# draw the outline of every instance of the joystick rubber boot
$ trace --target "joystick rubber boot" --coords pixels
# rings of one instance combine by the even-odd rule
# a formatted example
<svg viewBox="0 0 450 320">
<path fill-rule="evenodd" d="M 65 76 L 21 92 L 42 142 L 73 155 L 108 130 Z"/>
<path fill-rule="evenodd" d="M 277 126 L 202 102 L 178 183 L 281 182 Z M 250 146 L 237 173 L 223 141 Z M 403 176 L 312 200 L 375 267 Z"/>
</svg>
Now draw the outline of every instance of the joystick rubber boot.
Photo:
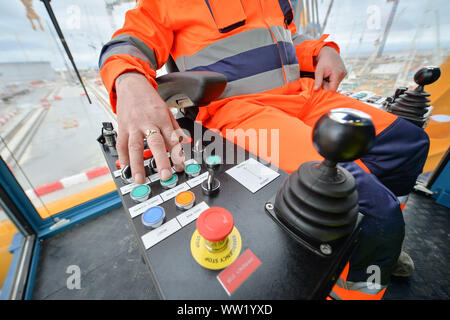
<svg viewBox="0 0 450 320">
<path fill-rule="evenodd" d="M 430 94 L 424 91 L 424 86 L 433 83 L 440 77 L 441 73 L 440 69 L 437 67 L 429 66 L 420 69 L 414 76 L 414 81 L 419 85 L 413 90 L 405 90 L 400 88 L 402 94 L 396 94 L 392 103 L 386 106 L 387 111 L 413 123 L 420 127 L 424 128 L 429 120 L 430 102 L 428 98 Z"/>
<path fill-rule="evenodd" d="M 373 144 L 375 137 L 375 129 L 369 115 L 356 110 L 343 108 L 332 110 L 320 118 L 315 125 L 313 132 L 313 142 L 316 149 L 325 159 L 323 162 L 315 161 L 305 163 L 287 179 L 277 194 L 274 206 L 275 213 L 280 222 L 297 235 L 306 240 L 325 242 L 334 241 L 351 233 L 355 226 L 359 212 L 358 197 L 355 179 L 348 171 L 336 164 L 340 162 L 352 161 L 359 158 L 367 152 Z"/>
</svg>

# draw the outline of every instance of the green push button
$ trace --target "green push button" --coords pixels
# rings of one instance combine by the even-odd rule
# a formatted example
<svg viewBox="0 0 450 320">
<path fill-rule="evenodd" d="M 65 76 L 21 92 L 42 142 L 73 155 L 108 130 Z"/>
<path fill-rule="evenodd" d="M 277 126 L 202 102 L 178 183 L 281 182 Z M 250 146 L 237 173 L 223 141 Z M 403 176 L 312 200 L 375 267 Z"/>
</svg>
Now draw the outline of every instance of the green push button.
<svg viewBox="0 0 450 320">
<path fill-rule="evenodd" d="M 208 157 L 207 157 L 206 161 L 207 165 L 216 165 L 221 164 L 221 157 L 216 155 L 212 155 Z"/>
<path fill-rule="evenodd" d="M 160 180 L 160 185 L 161 183 L 162 187 L 167 189 L 172 188 L 176 186 L 178 181 L 178 176 L 176 174 L 172 174 L 172 177 L 170 179 L 166 180 Z"/>
<path fill-rule="evenodd" d="M 151 188 L 147 185 L 136 185 L 132 190 L 130 195 L 132 199 L 138 202 L 141 202 L 147 200 L 151 192 Z"/>
<path fill-rule="evenodd" d="M 189 177 L 193 177 L 198 176 L 201 170 L 201 168 L 199 164 L 195 163 L 190 163 L 192 164 L 188 164 L 185 168 L 185 172 Z"/>
</svg>

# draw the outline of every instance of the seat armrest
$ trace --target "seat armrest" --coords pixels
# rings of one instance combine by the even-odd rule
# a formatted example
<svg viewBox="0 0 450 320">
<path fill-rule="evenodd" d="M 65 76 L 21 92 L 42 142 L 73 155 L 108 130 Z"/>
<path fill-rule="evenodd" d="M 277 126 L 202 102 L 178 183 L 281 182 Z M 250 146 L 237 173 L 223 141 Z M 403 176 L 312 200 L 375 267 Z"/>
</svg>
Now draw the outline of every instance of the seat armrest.
<svg viewBox="0 0 450 320">
<path fill-rule="evenodd" d="M 200 106 L 205 105 L 219 98 L 225 89 L 227 82 L 226 77 L 222 74 L 214 72 L 204 71 L 190 71 L 186 72 L 174 72 L 155 78 L 158 85 L 157 92 L 165 102 L 172 100 L 172 106 L 180 108 L 191 106 Z M 183 103 L 179 103 L 180 100 L 186 99 L 187 98 L 193 103 L 190 105 L 186 105 L 185 100 Z"/>
</svg>

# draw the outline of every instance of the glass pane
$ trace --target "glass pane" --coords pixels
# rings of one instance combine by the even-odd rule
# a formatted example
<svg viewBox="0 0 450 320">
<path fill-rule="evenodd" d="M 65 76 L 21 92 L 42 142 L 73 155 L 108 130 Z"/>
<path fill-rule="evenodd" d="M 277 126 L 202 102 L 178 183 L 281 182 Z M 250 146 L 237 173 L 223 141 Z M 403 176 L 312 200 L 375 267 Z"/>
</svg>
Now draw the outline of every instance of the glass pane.
<svg viewBox="0 0 450 320">
<path fill-rule="evenodd" d="M 13 258 L 14 250 L 13 252 L 14 247 L 11 246 L 12 241 L 14 236 L 18 231 L 16 227 L 8 217 L 3 209 L 0 206 L 0 295 L 10 267 Z"/>
<path fill-rule="evenodd" d="M 37 209 L 40 215 L 44 218 L 114 190 L 114 185 L 96 139 L 100 135 L 101 121 L 111 121 L 115 125 L 115 116 L 111 113 L 106 91 L 99 77 L 97 65 L 99 53 L 103 44 L 110 39 L 115 29 L 122 25 L 126 10 L 135 5 L 135 1 L 51 1 L 53 9 L 93 103 L 88 101 L 42 2 L 36 0 L 4 1 L 0 15 L 0 26 L 2 30 L 0 41 L 0 153 Z"/>
<path fill-rule="evenodd" d="M 314 20 L 311 14 L 306 18 L 308 10 L 304 10 L 302 16 L 297 17 L 303 25 L 303 30 L 312 34 L 317 28 L 330 35 L 328 39 L 339 44 L 348 72 L 346 79 L 340 85 L 341 92 L 355 97 L 363 101 L 370 102 L 376 101 L 375 106 L 380 106 L 383 98 L 393 95 L 397 87 L 417 88 L 413 79 L 415 72 L 422 67 L 432 65 L 441 67 L 441 78 L 432 85 L 425 86 L 425 91 L 431 94 L 430 98 L 433 108 L 431 118 L 425 129 L 430 138 L 431 144 L 424 172 L 430 172 L 435 168 L 450 144 L 450 119 L 449 82 L 448 75 L 450 71 L 450 35 L 447 31 L 450 27 L 450 19 L 446 16 L 450 10 L 450 2 L 445 0 L 422 0 L 406 1 L 366 0 L 360 1 L 348 0 L 297 1 L 298 5 L 306 7 L 306 3 L 318 3 L 318 19 Z"/>
</svg>

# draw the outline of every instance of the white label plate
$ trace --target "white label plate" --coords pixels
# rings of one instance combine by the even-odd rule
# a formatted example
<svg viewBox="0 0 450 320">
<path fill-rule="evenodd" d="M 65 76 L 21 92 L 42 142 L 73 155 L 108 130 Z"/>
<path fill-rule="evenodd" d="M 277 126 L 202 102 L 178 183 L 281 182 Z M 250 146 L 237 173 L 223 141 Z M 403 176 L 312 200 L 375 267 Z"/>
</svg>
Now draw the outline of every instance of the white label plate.
<svg viewBox="0 0 450 320">
<path fill-rule="evenodd" d="M 192 188 L 193 188 L 198 185 L 202 183 L 203 181 L 207 179 L 209 173 L 208 172 L 204 172 L 204 173 L 185 182 Z"/>
<path fill-rule="evenodd" d="M 116 178 L 121 176 L 121 171 L 119 168 L 117 171 L 116 169 L 113 173 L 113 176 Z"/>
<path fill-rule="evenodd" d="M 181 225 L 183 227 L 190 223 L 191 222 L 197 219 L 200 214 L 204 211 L 210 207 L 203 201 L 190 209 L 181 214 L 176 217 Z"/>
<path fill-rule="evenodd" d="M 264 165 L 256 160 L 251 158 L 247 160 L 226 171 L 227 175 L 228 174 L 240 183 L 246 188 L 253 193 L 257 192 L 260 189 L 278 177 L 280 174 Z"/>
<path fill-rule="evenodd" d="M 183 183 L 179 185 L 160 194 L 160 195 L 164 202 L 165 201 L 169 200 L 176 196 L 179 193 L 190 189 L 188 185 L 185 183 Z"/>
<path fill-rule="evenodd" d="M 149 199 L 130 208 L 129 207 L 129 212 L 132 218 L 133 218 L 141 214 L 151 207 L 157 206 L 163 202 L 162 198 L 158 195 Z"/>
<path fill-rule="evenodd" d="M 150 248 L 180 229 L 182 229 L 177 219 L 174 218 L 169 221 L 165 223 L 157 228 L 147 233 L 141 237 L 143 243 L 146 250 Z"/>
</svg>

